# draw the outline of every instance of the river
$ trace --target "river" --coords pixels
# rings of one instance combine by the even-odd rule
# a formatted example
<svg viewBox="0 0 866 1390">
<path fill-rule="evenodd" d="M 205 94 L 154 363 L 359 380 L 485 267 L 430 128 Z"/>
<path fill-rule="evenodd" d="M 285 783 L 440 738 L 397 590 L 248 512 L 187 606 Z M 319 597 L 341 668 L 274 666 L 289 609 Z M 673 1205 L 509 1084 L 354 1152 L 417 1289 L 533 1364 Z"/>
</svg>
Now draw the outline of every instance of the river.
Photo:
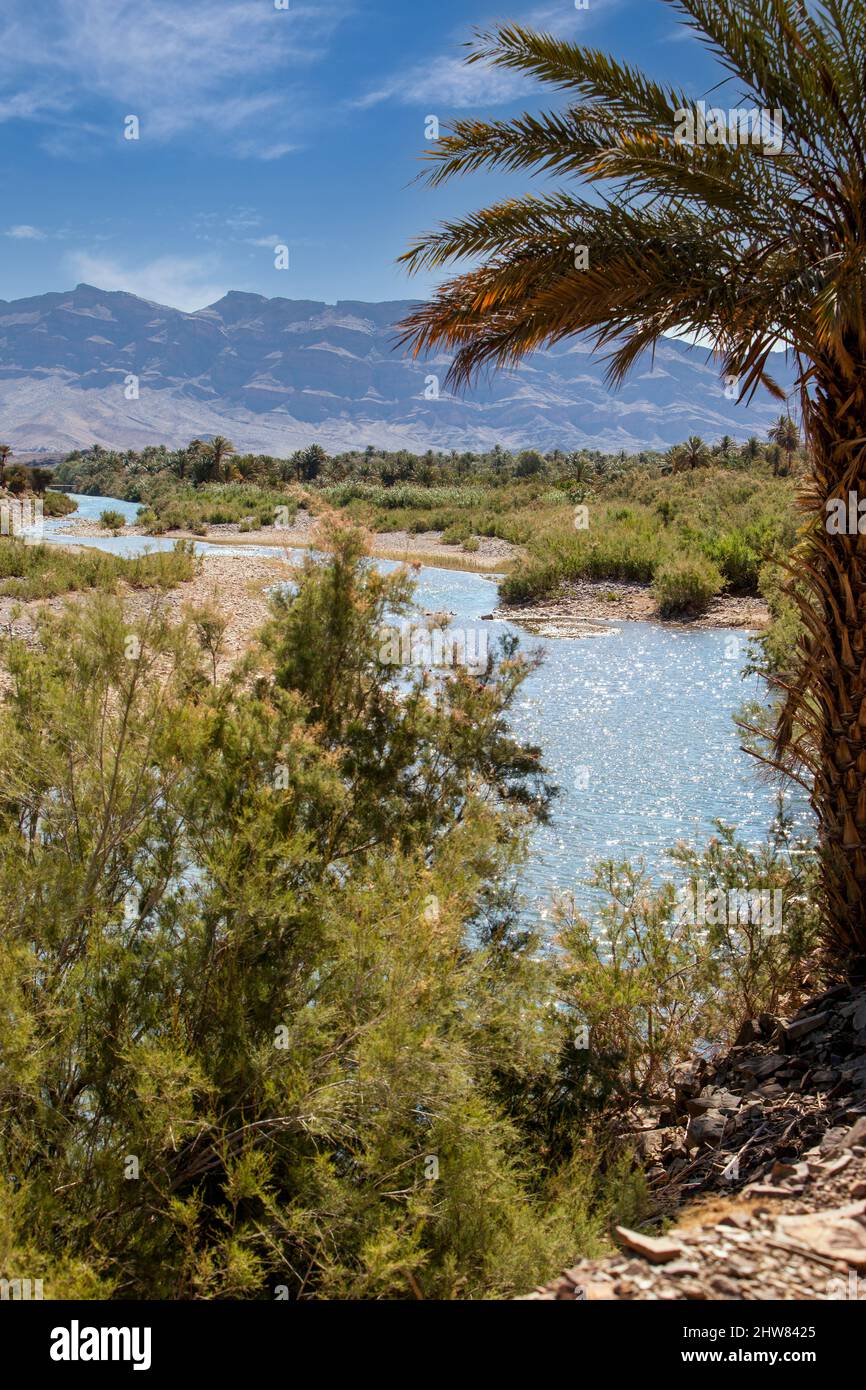
<svg viewBox="0 0 866 1390">
<path fill-rule="evenodd" d="M 712 834 L 716 818 L 734 825 L 747 845 L 762 842 L 774 812 L 775 792 L 759 779 L 755 761 L 742 751 L 732 715 L 747 700 L 761 697 L 760 681 L 740 675 L 746 653 L 746 634 L 722 629 L 701 630 L 644 622 L 618 621 L 607 624 L 604 637 L 540 639 L 521 634 L 526 646 L 543 648 L 544 663 L 525 683 L 514 719 L 515 731 L 541 746 L 550 775 L 560 788 L 551 824 L 534 832 L 531 859 L 522 877 L 525 894 L 542 910 L 556 891 L 572 891 L 578 904 L 591 913 L 596 896 L 585 882 L 599 858 L 642 859 L 655 880 L 672 872 L 665 853 L 678 839 L 701 847 Z M 504 621 L 481 621 L 497 604 L 496 581 L 478 573 L 421 567 L 416 594 L 422 608 L 453 613 L 452 626 L 486 627 L 490 643 L 510 628 Z M 173 546 L 171 538 L 75 537 L 75 544 L 90 544 L 123 556 Z M 70 494 L 78 504 L 78 516 L 97 520 L 102 509 L 112 508 L 134 523 L 139 504 Z M 231 547 L 198 541 L 197 552 L 271 554 L 268 547 Z M 73 537 L 61 533 L 69 517 L 45 521 L 45 540 L 68 543 Z M 794 821 L 807 834 L 810 824 L 807 809 L 798 804 Z M 393 568 L 393 562 L 378 560 L 383 569 Z"/>
</svg>

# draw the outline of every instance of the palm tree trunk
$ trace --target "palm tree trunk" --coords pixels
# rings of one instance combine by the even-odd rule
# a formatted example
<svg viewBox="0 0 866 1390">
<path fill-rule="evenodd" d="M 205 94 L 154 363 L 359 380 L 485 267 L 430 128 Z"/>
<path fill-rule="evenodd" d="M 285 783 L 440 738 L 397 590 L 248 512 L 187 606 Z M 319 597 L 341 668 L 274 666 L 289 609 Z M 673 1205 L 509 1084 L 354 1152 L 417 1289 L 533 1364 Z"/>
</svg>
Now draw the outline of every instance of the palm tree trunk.
<svg viewBox="0 0 866 1390">
<path fill-rule="evenodd" d="M 804 402 L 804 416 L 812 459 L 812 482 L 803 502 L 813 522 L 793 559 L 801 593 L 794 594 L 806 627 L 798 679 L 790 688 L 778 731 L 778 748 L 791 745 L 813 776 L 812 802 L 817 819 L 828 938 L 847 956 L 866 954 L 866 534 L 832 534 L 827 525 L 829 500 L 844 499 L 847 514 L 849 492 L 866 501 L 866 361 L 859 360 L 844 374 L 835 368 L 822 374 L 810 400 Z"/>
</svg>

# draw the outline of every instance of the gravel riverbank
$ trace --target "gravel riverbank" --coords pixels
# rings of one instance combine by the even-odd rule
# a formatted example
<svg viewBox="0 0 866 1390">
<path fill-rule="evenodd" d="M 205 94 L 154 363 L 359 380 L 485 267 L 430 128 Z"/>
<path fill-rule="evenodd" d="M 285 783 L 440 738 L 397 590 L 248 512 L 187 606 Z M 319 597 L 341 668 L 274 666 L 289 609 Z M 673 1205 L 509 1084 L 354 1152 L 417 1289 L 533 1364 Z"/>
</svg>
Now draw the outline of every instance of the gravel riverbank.
<svg viewBox="0 0 866 1390">
<path fill-rule="evenodd" d="M 477 537 L 477 550 L 466 551 L 460 546 L 442 545 L 442 531 L 414 532 L 397 530 L 371 534 L 372 553 L 378 557 L 445 568 L 472 571 L 494 571 L 506 569 L 520 554 L 520 548 L 498 538 Z M 197 536 L 186 530 L 173 530 L 163 533 L 167 539 L 203 540 L 213 545 L 260 546 L 290 549 L 311 547 L 314 543 L 314 531 L 318 518 L 301 509 L 289 527 L 268 527 L 242 531 L 237 522 L 208 526 L 206 534 Z M 76 536 L 92 538 L 107 538 L 113 535 L 143 537 L 148 533 L 134 524 L 112 532 L 97 521 L 69 516 L 57 530 L 59 534 L 68 535 L 72 542 Z"/>
<path fill-rule="evenodd" d="M 521 604 L 501 605 L 493 616 L 515 623 L 538 635 L 552 638 L 585 636 L 588 623 L 603 621 L 656 621 L 698 629 L 721 628 L 762 629 L 769 624 L 769 609 L 761 598 L 721 595 L 714 599 L 703 613 L 671 620 L 661 618 L 649 585 L 603 581 L 582 581 L 570 584 L 558 595 Z"/>
</svg>

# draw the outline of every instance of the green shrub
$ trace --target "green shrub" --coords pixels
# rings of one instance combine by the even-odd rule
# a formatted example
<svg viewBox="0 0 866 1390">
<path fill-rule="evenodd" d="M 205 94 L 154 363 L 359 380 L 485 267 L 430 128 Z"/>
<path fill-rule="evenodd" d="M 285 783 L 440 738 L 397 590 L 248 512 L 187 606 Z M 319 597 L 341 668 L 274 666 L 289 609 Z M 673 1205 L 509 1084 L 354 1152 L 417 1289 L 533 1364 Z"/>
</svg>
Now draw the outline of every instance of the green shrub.
<svg viewBox="0 0 866 1390">
<path fill-rule="evenodd" d="M 282 595 L 241 680 L 217 677 L 222 625 L 200 610 L 179 629 L 157 602 L 138 621 L 105 596 L 44 617 L 39 648 L 4 644 L 14 698 L 0 705 L 5 795 L 0 796 L 0 998 L 6 1030 L 0 1058 L 0 1263 L 24 1256 L 54 1290 L 154 1299 L 271 1298 L 279 1285 L 295 1299 L 499 1298 L 524 1291 L 578 1254 L 603 1250 L 608 1220 L 634 1213 L 641 1182 L 613 1160 L 604 1176 L 586 1124 L 561 1122 L 559 1065 L 564 1039 L 538 938 L 515 923 L 499 886 L 520 854 L 530 808 L 550 800 L 536 752 L 509 735 L 508 717 L 530 668 L 507 643 L 485 683 L 454 677 L 431 716 L 421 671 L 407 699 L 397 670 L 384 680 L 376 655 L 387 614 L 411 611 L 411 582 L 403 569 L 384 576 L 366 562 L 361 539 L 344 533 L 331 560 L 307 558 L 296 591 Z M 128 1155 L 139 1158 L 142 1182 L 128 1181 Z M 79 1272 L 74 1285 L 62 1277 L 63 1258 Z"/>
<path fill-rule="evenodd" d="M 75 512 L 78 508 L 78 503 L 63 493 L 52 491 L 46 491 L 43 496 L 43 513 L 45 517 L 55 517 L 67 515 Z"/>
<path fill-rule="evenodd" d="M 653 581 L 653 593 L 662 617 L 668 617 L 689 611 L 701 611 L 724 586 L 724 579 L 718 567 L 709 560 L 699 556 L 682 556 L 666 562 L 660 567 Z"/>
<path fill-rule="evenodd" d="M 125 522 L 125 516 L 117 510 L 107 509 L 100 512 L 100 525 L 113 531 L 118 531 L 124 528 Z"/>
<path fill-rule="evenodd" d="M 745 535 L 739 531 L 726 533 L 708 544 L 706 550 L 708 558 L 717 566 L 732 589 L 754 591 L 757 582 L 761 559 L 759 552 L 750 545 Z"/>
<path fill-rule="evenodd" d="M 592 879 L 601 901 L 598 918 L 590 925 L 565 898 L 559 903 L 558 980 L 561 1008 L 571 1015 L 571 1030 L 587 1027 L 589 1038 L 585 1086 L 607 1101 L 628 1102 L 664 1086 L 671 1065 L 712 1040 L 715 1045 L 731 1042 L 746 1018 L 797 1008 L 814 959 L 819 930 L 816 886 L 817 860 L 813 848 L 793 839 L 790 823 L 780 809 L 767 841 L 755 851 L 736 839 L 734 830 L 717 822 L 717 834 L 702 853 L 679 845 L 670 855 L 685 876 L 680 883 L 653 884 L 641 866 L 606 861 L 598 865 Z M 748 892 L 780 895 L 783 930 L 776 932 L 741 909 Z"/>
<path fill-rule="evenodd" d="M 160 535 L 164 533 L 167 528 L 164 522 L 151 507 L 141 507 L 137 514 L 137 523 L 147 534 L 154 535 Z"/>
</svg>

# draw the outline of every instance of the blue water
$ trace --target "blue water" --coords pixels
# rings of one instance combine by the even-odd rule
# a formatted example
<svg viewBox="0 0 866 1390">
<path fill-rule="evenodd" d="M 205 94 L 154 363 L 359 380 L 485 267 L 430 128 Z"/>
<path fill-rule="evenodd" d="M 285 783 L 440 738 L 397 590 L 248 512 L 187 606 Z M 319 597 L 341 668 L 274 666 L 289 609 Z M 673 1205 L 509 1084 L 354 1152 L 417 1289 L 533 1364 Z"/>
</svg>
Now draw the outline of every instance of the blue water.
<svg viewBox="0 0 866 1390">
<path fill-rule="evenodd" d="M 550 825 L 534 832 L 532 857 L 522 880 L 525 893 L 542 909 L 556 891 L 573 892 L 578 905 L 591 912 L 596 896 L 585 882 L 599 858 L 643 859 L 654 879 L 672 873 L 665 851 L 681 839 L 696 847 L 706 844 L 717 818 L 736 826 L 741 839 L 754 846 L 762 841 L 773 816 L 775 793 L 758 778 L 755 761 L 741 751 L 732 716 L 746 700 L 761 697 L 760 681 L 741 677 L 746 635 L 741 632 L 684 629 L 649 623 L 615 621 L 602 637 L 540 639 L 521 633 L 523 644 L 544 651 L 544 663 L 525 683 L 513 720 L 516 732 L 540 746 L 552 779 L 561 789 Z M 451 627 L 476 626 L 497 604 L 496 581 L 475 573 L 422 567 L 418 574 L 417 601 L 425 609 L 452 613 Z M 148 549 L 171 549 L 175 541 L 165 538 L 75 538 L 75 542 L 130 556 Z M 139 504 L 76 495 L 79 516 L 96 520 L 107 506 L 120 511 L 134 523 Z M 196 542 L 197 552 L 273 554 L 273 547 L 233 547 Z M 72 540 L 61 532 L 65 518 L 45 522 L 46 540 Z M 504 622 L 487 621 L 489 643 L 511 629 Z M 808 812 L 800 805 L 795 820 L 807 832 Z M 384 570 L 395 568 L 392 562 L 378 561 Z"/>
</svg>

